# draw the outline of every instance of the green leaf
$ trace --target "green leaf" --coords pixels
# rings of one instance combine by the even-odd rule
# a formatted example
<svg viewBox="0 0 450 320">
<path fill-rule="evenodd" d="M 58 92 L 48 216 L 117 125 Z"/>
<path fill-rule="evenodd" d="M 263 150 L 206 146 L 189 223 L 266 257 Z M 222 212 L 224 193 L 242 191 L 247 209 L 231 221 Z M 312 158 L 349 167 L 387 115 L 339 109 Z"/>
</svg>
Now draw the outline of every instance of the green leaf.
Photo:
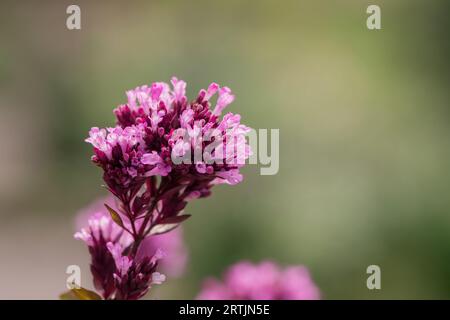
<svg viewBox="0 0 450 320">
<path fill-rule="evenodd" d="M 102 300 L 102 298 L 96 293 L 92 291 L 82 288 L 76 289 L 76 288 L 71 290 L 79 300 Z"/>
<path fill-rule="evenodd" d="M 117 224 L 123 228 L 124 227 L 123 222 L 119 214 L 113 209 L 105 203 L 104 205 L 108 210 L 110 214 L 113 221 Z"/>
<path fill-rule="evenodd" d="M 59 295 L 60 300 L 78 300 L 80 299 L 76 296 L 72 290 L 69 290 Z"/>
<path fill-rule="evenodd" d="M 102 298 L 96 293 L 92 291 L 88 290 L 84 288 L 74 288 L 60 295 L 60 299 L 63 300 L 102 300 Z"/>
</svg>

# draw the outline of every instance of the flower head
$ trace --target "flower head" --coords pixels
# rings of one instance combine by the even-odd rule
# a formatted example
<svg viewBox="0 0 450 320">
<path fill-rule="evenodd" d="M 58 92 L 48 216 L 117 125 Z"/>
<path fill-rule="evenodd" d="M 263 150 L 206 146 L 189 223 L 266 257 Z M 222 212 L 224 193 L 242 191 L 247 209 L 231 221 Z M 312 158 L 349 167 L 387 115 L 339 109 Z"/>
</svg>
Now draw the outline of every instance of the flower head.
<svg viewBox="0 0 450 320">
<path fill-rule="evenodd" d="M 157 264 L 163 255 L 161 249 L 151 250 L 144 250 L 134 257 L 128 254 L 130 246 L 133 242 L 132 236 L 114 222 L 110 216 L 106 212 L 100 211 L 94 213 L 88 220 L 88 226 L 75 233 L 74 237 L 85 242 L 89 249 L 91 257 L 91 269 L 94 279 L 94 286 L 102 294 L 105 299 L 113 298 L 118 299 L 137 299 L 146 294 L 152 284 L 157 284 L 162 283 L 165 277 L 156 271 Z"/>
<path fill-rule="evenodd" d="M 121 245 L 108 242 L 107 247 L 114 260 L 115 266 L 116 267 L 113 275 L 115 290 L 115 298 L 123 300 L 137 300 L 145 295 L 153 284 L 162 284 L 165 280 L 165 276 L 157 271 L 156 270 L 158 260 L 163 257 L 163 253 L 159 249 L 152 257 L 144 254 L 133 257 L 124 254 Z"/>
<path fill-rule="evenodd" d="M 75 233 L 74 237 L 85 242 L 88 247 L 91 258 L 91 271 L 93 276 L 95 289 L 99 290 L 105 299 L 110 298 L 115 293 L 114 276 L 116 270 L 114 260 L 107 246 L 109 244 L 115 244 L 123 250 L 129 246 L 132 241 L 132 237 L 116 224 L 112 220 L 109 216 L 101 212 L 96 212 L 88 219 L 88 226 Z"/>
<path fill-rule="evenodd" d="M 320 298 L 320 294 L 318 289 L 312 280 L 307 269 L 302 266 L 291 266 L 284 269 L 272 262 L 266 261 L 259 264 L 253 264 L 249 262 L 241 262 L 234 265 L 227 270 L 223 282 L 213 279 L 207 279 L 204 284 L 202 290 L 196 299 L 202 300 L 314 300 Z"/>
<path fill-rule="evenodd" d="M 99 198 L 78 213 L 75 224 L 78 231 L 75 235 L 76 238 L 84 241 L 89 247 L 93 244 L 92 238 L 99 238 L 97 236 L 101 231 L 105 243 L 111 242 L 114 244 L 118 243 L 122 249 L 129 246 L 133 240 L 131 235 L 122 228 L 112 221 L 106 208 L 105 204 L 121 214 L 122 219 L 127 228 L 130 228 L 130 222 L 124 214 L 119 210 L 118 201 L 112 196 L 108 196 Z M 159 260 L 159 267 L 160 271 L 172 277 L 177 277 L 182 275 L 185 270 L 188 258 L 188 252 L 184 243 L 182 225 L 170 232 L 145 238 L 142 242 L 138 252 L 140 256 L 147 256 L 151 257 L 158 253 L 158 249 L 164 253 L 164 259 Z M 103 220 L 103 229 L 98 228 L 94 228 L 95 232 L 91 231 L 90 224 L 100 225 Z M 115 236 L 120 234 L 120 238 Z M 111 241 L 111 239 L 116 239 L 116 241 Z"/>
<path fill-rule="evenodd" d="M 220 119 L 223 110 L 234 100 L 234 96 L 229 88 L 213 83 L 206 89 L 200 90 L 197 98 L 190 102 L 185 95 L 187 83 L 174 77 L 171 81 L 172 88 L 167 83 L 157 82 L 147 86 L 141 86 L 127 92 L 128 101 L 114 110 L 117 120 L 117 127 L 104 129 L 91 128 L 90 137 L 85 140 L 93 145 L 94 151 L 93 161 L 105 170 L 104 178 L 111 189 L 120 189 L 129 185 L 131 181 L 141 181 L 138 177 L 161 176 L 170 176 L 170 180 L 189 179 L 189 192 L 209 189 L 213 185 L 219 183 L 235 184 L 243 181 L 239 171 L 252 152 L 244 137 L 251 129 L 240 123 L 240 115 L 229 113 Z M 210 99 L 218 94 L 216 105 L 212 106 Z M 206 192 L 199 192 L 199 196 L 206 196 Z"/>
</svg>

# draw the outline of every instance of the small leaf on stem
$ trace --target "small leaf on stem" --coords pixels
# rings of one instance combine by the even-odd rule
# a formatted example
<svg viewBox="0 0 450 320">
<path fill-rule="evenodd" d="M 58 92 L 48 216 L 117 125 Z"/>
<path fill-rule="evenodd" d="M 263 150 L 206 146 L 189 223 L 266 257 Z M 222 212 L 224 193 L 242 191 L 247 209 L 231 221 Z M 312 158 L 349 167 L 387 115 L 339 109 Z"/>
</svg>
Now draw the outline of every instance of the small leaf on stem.
<svg viewBox="0 0 450 320">
<path fill-rule="evenodd" d="M 149 235 L 156 235 L 166 233 L 174 229 L 179 226 L 179 224 L 190 217 L 191 215 L 187 214 L 186 215 L 182 215 L 164 218 L 161 220 L 155 225 L 150 229 Z"/>
<path fill-rule="evenodd" d="M 124 227 L 123 222 L 119 214 L 113 209 L 105 203 L 104 205 L 108 210 L 110 214 L 113 221 L 117 224 L 123 228 Z"/>
<path fill-rule="evenodd" d="M 176 228 L 180 224 L 157 224 L 150 229 L 149 235 L 157 235 L 166 233 Z"/>
</svg>

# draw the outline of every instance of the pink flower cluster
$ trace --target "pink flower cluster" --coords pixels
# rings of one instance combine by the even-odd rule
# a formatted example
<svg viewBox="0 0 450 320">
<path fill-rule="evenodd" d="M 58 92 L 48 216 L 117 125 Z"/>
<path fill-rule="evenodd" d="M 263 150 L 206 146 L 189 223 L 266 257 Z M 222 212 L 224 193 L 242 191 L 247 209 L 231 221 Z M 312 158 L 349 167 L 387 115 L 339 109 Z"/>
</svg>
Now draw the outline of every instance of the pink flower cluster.
<svg viewBox="0 0 450 320">
<path fill-rule="evenodd" d="M 228 112 L 221 121 L 219 117 L 224 109 L 235 99 L 229 87 L 220 87 L 215 83 L 210 84 L 207 90 L 202 89 L 195 100 L 189 102 L 185 95 L 186 83 L 176 78 L 172 78 L 173 91 L 167 83 L 160 82 L 154 83 L 150 86 L 145 85 L 127 92 L 128 102 L 114 110 L 117 120 L 117 127 L 102 129 L 96 127 L 92 128 L 86 141 L 93 145 L 95 154 L 91 159 L 105 171 L 104 180 L 112 191 L 119 193 L 124 189 L 138 187 L 147 178 L 153 176 L 170 177 L 171 180 L 183 178 L 184 183 L 189 182 L 190 197 L 198 197 L 207 195 L 211 186 L 218 183 L 236 184 L 242 181 L 242 176 L 239 171 L 251 153 L 245 138 L 250 129 L 240 123 L 240 116 Z M 218 97 L 213 109 L 209 100 L 217 93 Z"/>
<path fill-rule="evenodd" d="M 107 188 L 116 199 L 113 205 L 110 200 L 102 210 L 97 211 L 88 221 L 88 225 L 75 234 L 76 238 L 84 241 L 89 248 L 91 256 L 91 268 L 96 289 L 101 292 L 104 299 L 138 299 L 147 293 L 151 285 L 162 283 L 166 277 L 155 270 L 164 254 L 157 247 L 173 246 L 167 251 L 180 247 L 180 242 L 173 237 L 169 238 L 163 234 L 173 229 L 190 216 L 182 213 L 189 200 L 208 196 L 213 186 L 220 183 L 237 184 L 243 180 L 239 171 L 251 153 L 245 138 L 250 129 L 240 123 L 240 115 L 229 113 L 220 119 L 221 112 L 235 99 L 230 89 L 213 83 L 205 90 L 201 89 L 195 100 L 189 102 L 185 94 L 187 83 L 172 77 L 172 89 L 167 83 L 159 82 L 142 86 L 127 92 L 128 102 L 113 110 L 118 122 L 114 128 L 92 128 L 86 141 L 93 146 L 92 161 L 103 170 L 103 178 Z M 184 260 L 181 254 L 177 254 L 177 267 L 171 267 L 169 262 L 161 262 L 161 267 L 167 268 L 168 272 L 179 273 Z M 211 98 L 217 94 L 216 104 L 212 107 Z"/>
<path fill-rule="evenodd" d="M 213 279 L 207 279 L 204 284 L 202 290 L 196 299 L 203 300 L 315 300 L 320 298 L 320 294 L 318 289 L 312 280 L 308 271 L 304 266 L 291 266 L 283 269 L 271 261 L 266 261 L 259 264 L 253 264 L 249 262 L 240 262 L 230 267 L 225 274 L 223 282 Z"/>
<path fill-rule="evenodd" d="M 160 284 L 165 280 L 165 276 L 156 271 L 157 262 L 163 255 L 161 251 L 151 253 L 139 251 L 134 258 L 121 254 L 132 244 L 132 239 L 122 228 L 112 221 L 109 215 L 98 212 L 91 217 L 88 222 L 88 226 L 75 234 L 75 238 L 82 240 L 87 244 L 91 257 L 91 269 L 94 279 L 94 286 L 102 295 L 106 299 L 113 297 L 116 299 L 137 299 L 145 295 L 152 284 Z"/>
<path fill-rule="evenodd" d="M 174 277 L 180 277 L 184 272 L 186 267 L 188 256 L 187 250 L 184 244 L 182 227 L 181 226 L 169 232 L 145 238 L 140 246 L 140 250 L 150 256 L 154 255 L 159 248 L 164 254 L 164 259 L 159 261 L 160 270 L 169 276 Z M 111 228 L 111 232 L 116 233 L 120 233 L 120 238 L 123 248 L 132 243 L 133 237 L 127 232 L 123 232 L 122 228 L 113 222 L 111 217 L 106 208 L 105 204 L 117 211 L 117 202 L 112 195 L 98 199 L 82 210 L 78 214 L 75 221 L 76 229 L 80 230 L 75 234 L 75 238 L 85 241 L 88 246 L 92 243 L 88 241 L 92 236 L 89 228 L 92 223 L 97 224 L 99 220 L 103 220 L 103 224 Z M 109 233 L 107 229 L 102 231 Z"/>
</svg>

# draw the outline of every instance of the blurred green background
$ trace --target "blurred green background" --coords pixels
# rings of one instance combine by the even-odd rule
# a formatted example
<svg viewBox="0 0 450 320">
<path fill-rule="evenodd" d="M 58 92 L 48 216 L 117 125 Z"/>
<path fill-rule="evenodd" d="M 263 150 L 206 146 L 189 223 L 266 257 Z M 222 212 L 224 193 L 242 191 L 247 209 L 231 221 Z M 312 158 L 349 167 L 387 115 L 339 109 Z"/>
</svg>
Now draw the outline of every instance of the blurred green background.
<svg viewBox="0 0 450 320">
<path fill-rule="evenodd" d="M 304 264 L 309 268 L 325 299 L 425 299 L 450 297 L 450 173 L 449 8 L 449 1 L 235 1 L 2 1 L 0 5 L 0 130 L 2 149 L 0 153 L 0 298 L 54 298 L 65 289 L 65 266 L 79 263 L 83 269 L 82 285 L 91 288 L 88 269 L 88 253 L 83 244 L 72 238 L 76 212 L 103 193 L 100 170 L 90 163 L 91 148 L 83 141 L 90 127 L 113 125 L 112 109 L 125 100 L 125 91 L 141 84 L 168 80 L 174 75 L 187 81 L 190 98 L 213 81 L 227 85 L 237 94 L 230 110 L 242 114 L 243 122 L 255 128 L 280 128 L 280 170 L 276 176 L 260 176 L 258 166 L 247 166 L 242 185 L 217 187 L 210 198 L 191 203 L 187 211 L 195 216 L 184 224 L 186 241 L 191 254 L 188 273 L 181 279 L 172 279 L 152 293 L 156 298 L 194 298 L 204 276 L 219 276 L 228 265 L 242 259 L 273 259 L 282 264 Z M 366 267 L 374 263 L 382 267 L 382 289 L 371 291 L 366 288 Z M 82 30 L 66 30 L 66 8 L 70 3 L 81 6 Z M 368 4 L 379 4 L 382 16 L 382 31 L 369 31 L 366 26 Z"/>
</svg>

